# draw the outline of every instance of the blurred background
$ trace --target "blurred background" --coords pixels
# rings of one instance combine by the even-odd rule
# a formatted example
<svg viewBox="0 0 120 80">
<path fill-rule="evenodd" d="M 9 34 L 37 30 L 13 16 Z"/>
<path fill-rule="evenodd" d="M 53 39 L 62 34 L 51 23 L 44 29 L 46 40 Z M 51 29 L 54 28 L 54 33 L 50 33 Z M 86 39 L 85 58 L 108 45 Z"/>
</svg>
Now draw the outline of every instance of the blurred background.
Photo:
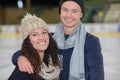
<svg viewBox="0 0 120 80">
<path fill-rule="evenodd" d="M 20 25 L 20 21 L 26 13 L 27 12 L 37 15 L 39 17 L 43 18 L 49 25 L 50 30 L 53 32 L 54 32 L 56 26 L 59 21 L 60 21 L 58 11 L 58 4 L 60 0 L 0 0 L 0 64 L 0 80 L 7 80 L 8 76 L 9 77 L 13 70 L 15 66 L 12 64 L 11 60 L 13 53 L 20 49 L 21 47 L 21 42 Z M 101 44 L 104 61 L 105 75 L 105 80 L 120 80 L 120 58 L 119 60 L 120 54 L 120 0 L 84 0 L 86 9 L 85 10 L 85 15 L 83 19 L 82 20 L 87 31 L 98 37 L 99 37 Z"/>
</svg>

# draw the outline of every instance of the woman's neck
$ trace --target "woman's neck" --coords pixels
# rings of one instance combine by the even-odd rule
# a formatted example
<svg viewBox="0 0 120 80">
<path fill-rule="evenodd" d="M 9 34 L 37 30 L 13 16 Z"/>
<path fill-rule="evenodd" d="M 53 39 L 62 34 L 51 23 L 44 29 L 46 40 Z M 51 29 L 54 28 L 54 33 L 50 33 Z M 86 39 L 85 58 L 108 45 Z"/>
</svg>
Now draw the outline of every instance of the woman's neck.
<svg viewBox="0 0 120 80">
<path fill-rule="evenodd" d="M 44 57 L 44 52 L 39 52 L 39 55 L 42 61 L 43 61 Z"/>
</svg>

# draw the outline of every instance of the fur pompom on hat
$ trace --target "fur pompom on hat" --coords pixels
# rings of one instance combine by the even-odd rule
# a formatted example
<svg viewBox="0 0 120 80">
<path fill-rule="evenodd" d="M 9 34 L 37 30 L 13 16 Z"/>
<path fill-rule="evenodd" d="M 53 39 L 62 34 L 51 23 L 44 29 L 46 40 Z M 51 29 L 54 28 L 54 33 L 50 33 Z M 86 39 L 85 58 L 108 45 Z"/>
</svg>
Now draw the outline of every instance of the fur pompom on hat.
<svg viewBox="0 0 120 80">
<path fill-rule="evenodd" d="M 84 17 L 84 10 L 85 8 L 83 0 L 60 0 L 59 7 L 59 14 L 61 14 L 61 7 L 64 2 L 69 1 L 73 1 L 77 3 L 79 3 L 77 4 L 81 7 L 83 14 Z"/>
<path fill-rule="evenodd" d="M 24 40 L 29 34 L 32 30 L 37 29 L 43 27 L 47 29 L 49 33 L 49 29 L 48 26 L 46 22 L 40 18 L 37 17 L 37 16 L 29 14 L 28 12 L 24 17 L 21 22 L 21 29 L 22 39 Z"/>
</svg>

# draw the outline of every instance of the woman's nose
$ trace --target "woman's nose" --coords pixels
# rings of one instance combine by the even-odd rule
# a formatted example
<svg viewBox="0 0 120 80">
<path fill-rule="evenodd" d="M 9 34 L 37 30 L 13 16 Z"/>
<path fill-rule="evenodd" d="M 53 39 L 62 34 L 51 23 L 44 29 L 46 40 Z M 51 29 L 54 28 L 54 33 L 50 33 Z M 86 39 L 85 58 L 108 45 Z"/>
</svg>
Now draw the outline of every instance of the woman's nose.
<svg viewBox="0 0 120 80">
<path fill-rule="evenodd" d="M 44 36 L 40 34 L 39 37 L 39 39 L 43 39 L 44 37 Z"/>
</svg>

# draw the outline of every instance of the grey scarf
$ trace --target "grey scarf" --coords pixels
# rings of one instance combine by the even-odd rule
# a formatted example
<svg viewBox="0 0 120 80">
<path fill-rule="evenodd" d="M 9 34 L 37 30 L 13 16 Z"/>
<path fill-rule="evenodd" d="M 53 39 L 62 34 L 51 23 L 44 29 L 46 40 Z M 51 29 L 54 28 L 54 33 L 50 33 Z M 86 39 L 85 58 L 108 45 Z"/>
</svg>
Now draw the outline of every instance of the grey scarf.
<svg viewBox="0 0 120 80">
<path fill-rule="evenodd" d="M 66 49 L 74 47 L 74 49 L 71 57 L 70 66 L 70 71 L 69 80 L 85 80 L 85 76 L 84 63 L 84 48 L 86 33 L 85 29 L 81 22 L 80 21 L 81 25 L 80 25 L 74 30 L 72 34 L 70 34 L 68 38 L 66 39 L 68 40 L 65 40 L 63 27 L 63 23 L 58 24 L 57 29 L 56 27 L 55 35 L 54 33 L 53 37 L 56 41 L 58 45 L 59 48 L 62 49 Z"/>
</svg>

